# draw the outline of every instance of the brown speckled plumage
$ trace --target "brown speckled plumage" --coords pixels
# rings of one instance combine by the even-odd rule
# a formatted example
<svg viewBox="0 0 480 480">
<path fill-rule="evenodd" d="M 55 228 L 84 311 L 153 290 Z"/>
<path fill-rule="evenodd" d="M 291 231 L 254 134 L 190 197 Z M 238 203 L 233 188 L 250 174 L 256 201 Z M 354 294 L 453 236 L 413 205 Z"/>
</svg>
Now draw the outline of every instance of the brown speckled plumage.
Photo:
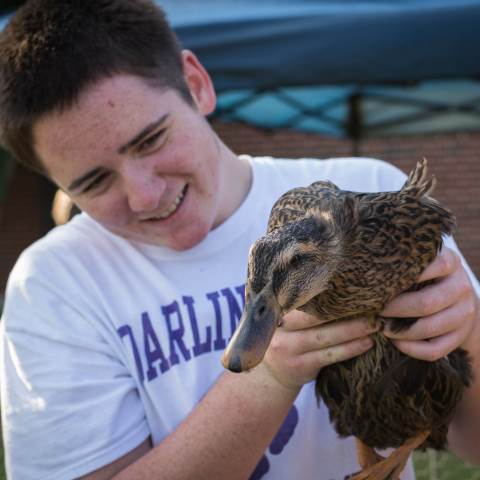
<svg viewBox="0 0 480 480">
<path fill-rule="evenodd" d="M 329 182 L 319 181 L 308 187 L 293 189 L 282 196 L 272 208 L 267 234 L 255 243 L 250 252 L 244 317 L 224 356 L 224 365 L 235 371 L 251 368 L 261 360 L 280 317 L 291 309 L 296 308 L 330 321 L 367 316 L 373 324 L 383 325 L 390 321 L 394 330 L 409 328 L 417 319 L 384 319 L 378 315 L 386 303 L 401 292 L 423 286 L 415 284 L 420 274 L 434 258 L 442 245 L 442 234 L 451 234 L 455 226 L 454 215 L 429 196 L 434 187 L 434 177 L 427 178 L 426 160 L 418 164 L 400 191 L 381 193 L 356 193 L 341 190 Z M 439 449 L 445 447 L 448 424 L 465 388 L 471 382 L 471 371 L 466 352 L 460 349 L 435 362 L 427 362 L 408 357 L 396 349 L 380 331 L 374 337 L 375 346 L 361 356 L 323 368 L 317 377 L 316 394 L 328 407 L 331 420 L 340 436 L 355 436 L 372 448 L 400 447 L 406 441 L 424 432 L 430 433 L 422 445 Z"/>
</svg>

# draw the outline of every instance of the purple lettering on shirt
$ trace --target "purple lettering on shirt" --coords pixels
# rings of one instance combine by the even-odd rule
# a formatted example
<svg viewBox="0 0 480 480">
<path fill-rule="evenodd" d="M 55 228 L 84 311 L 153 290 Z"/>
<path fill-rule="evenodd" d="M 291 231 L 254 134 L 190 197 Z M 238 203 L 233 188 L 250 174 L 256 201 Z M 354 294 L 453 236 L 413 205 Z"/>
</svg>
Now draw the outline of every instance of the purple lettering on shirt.
<svg viewBox="0 0 480 480">
<path fill-rule="evenodd" d="M 269 447 L 269 450 L 272 455 L 279 455 L 290 440 L 293 435 L 299 420 L 299 416 L 298 411 L 295 405 L 293 405 L 277 433 L 273 439 Z M 259 463 L 252 474 L 249 480 L 260 480 L 270 469 L 270 461 L 265 454 L 263 455 Z"/>
<path fill-rule="evenodd" d="M 289 441 L 293 435 L 299 420 L 299 416 L 297 408 L 293 405 L 279 430 L 274 438 L 271 443 L 269 449 L 272 454 L 276 455 L 280 454 L 283 449 Z"/>
<path fill-rule="evenodd" d="M 208 352 L 212 351 L 212 330 L 210 325 L 205 328 L 206 336 L 206 340 L 202 343 L 200 339 L 198 324 L 194 308 L 194 298 L 190 296 L 183 296 L 182 299 L 187 308 L 194 341 L 193 350 L 193 354 L 195 357 Z"/>
<path fill-rule="evenodd" d="M 212 292 L 206 294 L 207 299 L 211 301 L 213 305 L 215 314 L 215 333 L 216 337 L 213 344 L 214 351 L 222 350 L 226 348 L 226 342 L 223 336 L 222 321 L 221 308 L 220 310 L 219 298 L 220 296 L 218 292 Z"/>
<path fill-rule="evenodd" d="M 257 465 L 255 469 L 249 478 L 249 480 L 259 480 L 268 472 L 270 468 L 268 458 L 264 455 L 263 455 L 260 461 Z"/>
<path fill-rule="evenodd" d="M 154 365 L 155 362 L 160 361 L 159 367 L 162 374 L 169 369 L 169 364 L 164 354 L 159 341 L 152 326 L 148 313 L 144 312 L 142 315 L 142 321 L 144 337 L 144 346 L 146 359 L 148 364 L 147 377 L 149 382 L 158 376 L 158 372 Z"/>
<path fill-rule="evenodd" d="M 175 347 L 175 343 L 178 346 L 185 360 L 190 360 L 191 354 L 183 341 L 183 337 L 185 330 L 178 302 L 174 300 L 171 304 L 161 307 L 163 315 L 164 315 L 167 322 L 168 334 L 169 337 L 170 351 L 169 359 L 172 366 L 179 363 L 179 356 Z M 172 324 L 172 318 L 175 313 L 178 320 L 177 324 L 177 328 L 174 328 Z"/>
<path fill-rule="evenodd" d="M 130 337 L 130 341 L 137 370 L 139 377 L 140 382 L 143 382 L 144 378 L 144 373 L 140 355 L 131 327 L 128 325 L 123 325 L 116 330 L 122 340 L 126 336 Z"/>
<path fill-rule="evenodd" d="M 239 305 L 233 293 L 229 288 L 226 288 L 221 290 L 222 295 L 227 299 L 230 317 L 230 321 L 231 333 L 232 337 L 236 328 L 242 313 L 242 309 Z"/>
<path fill-rule="evenodd" d="M 209 312 L 203 311 L 200 319 L 194 296 L 183 295 L 180 302 L 176 300 L 169 304 L 160 306 L 165 322 L 166 330 L 160 324 L 155 331 L 148 312 L 141 313 L 144 353 L 138 347 L 131 325 L 123 325 L 117 330 L 121 339 L 129 337 L 134 360 L 140 381 L 156 379 L 159 373 L 167 372 L 172 366 L 179 364 L 182 359 L 188 361 L 195 357 L 214 351 L 220 351 L 225 349 L 227 341 L 224 332 L 227 327 L 223 324 L 224 320 L 230 324 L 230 335 L 234 332 L 240 319 L 245 302 L 245 284 L 235 287 L 227 287 L 219 291 L 214 291 L 206 294 L 206 298 L 210 301 L 212 307 Z M 222 308 L 228 308 L 229 320 L 221 318 L 226 311 L 222 312 Z M 183 315 L 188 315 L 189 322 L 184 323 Z M 166 351 L 167 335 L 169 344 L 169 352 Z M 215 319 L 215 327 L 211 324 L 213 315 Z M 186 306 L 186 314 L 180 310 Z"/>
</svg>

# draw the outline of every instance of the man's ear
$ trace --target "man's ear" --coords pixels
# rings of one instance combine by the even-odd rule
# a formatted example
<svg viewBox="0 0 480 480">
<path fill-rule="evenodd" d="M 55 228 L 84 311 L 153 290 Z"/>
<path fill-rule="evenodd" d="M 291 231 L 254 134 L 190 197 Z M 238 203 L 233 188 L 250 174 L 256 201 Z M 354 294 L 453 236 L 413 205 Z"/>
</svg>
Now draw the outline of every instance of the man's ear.
<svg viewBox="0 0 480 480">
<path fill-rule="evenodd" d="M 198 109 L 203 115 L 207 115 L 213 112 L 216 106 L 216 94 L 210 76 L 193 52 L 183 49 L 182 54 L 184 77 L 193 99 Z"/>
</svg>

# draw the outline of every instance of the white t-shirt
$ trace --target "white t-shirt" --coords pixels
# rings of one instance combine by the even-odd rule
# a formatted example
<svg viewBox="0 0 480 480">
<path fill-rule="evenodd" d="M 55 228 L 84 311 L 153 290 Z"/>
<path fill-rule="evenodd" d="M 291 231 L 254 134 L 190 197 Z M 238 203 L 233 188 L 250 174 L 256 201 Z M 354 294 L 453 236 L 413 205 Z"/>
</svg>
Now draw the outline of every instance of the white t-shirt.
<svg viewBox="0 0 480 480">
<path fill-rule="evenodd" d="M 398 190 L 406 178 L 399 170 L 383 162 L 366 159 L 312 160 L 278 160 L 258 158 L 250 159 L 253 170 L 253 184 L 247 197 L 236 212 L 195 247 L 185 252 L 128 241 L 109 232 L 85 214 L 79 215 L 66 225 L 56 228 L 21 254 L 9 280 L 2 324 L 2 409 L 7 470 L 12 479 L 65 479 L 78 477 L 110 463 L 134 448 L 150 435 L 156 445 L 180 424 L 222 373 L 220 359 L 243 310 L 247 258 L 250 245 L 265 232 L 270 209 L 276 199 L 289 188 L 328 178 L 341 188 L 359 191 Z M 251 478 L 267 480 L 341 480 L 358 469 L 353 438 L 339 439 L 330 425 L 325 407 L 316 405 L 313 382 L 303 388 L 283 425 Z M 410 463 L 401 479 L 415 478 Z"/>
</svg>

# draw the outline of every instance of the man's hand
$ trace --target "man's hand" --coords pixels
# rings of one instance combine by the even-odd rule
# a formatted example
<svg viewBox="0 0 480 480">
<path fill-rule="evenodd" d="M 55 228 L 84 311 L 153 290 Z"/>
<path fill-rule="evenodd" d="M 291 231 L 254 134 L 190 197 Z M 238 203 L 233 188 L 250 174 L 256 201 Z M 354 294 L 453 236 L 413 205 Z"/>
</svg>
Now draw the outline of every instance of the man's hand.
<svg viewBox="0 0 480 480">
<path fill-rule="evenodd" d="M 384 332 L 402 352 L 416 358 L 433 361 L 446 355 L 458 347 L 466 346 L 466 342 L 479 318 L 479 301 L 458 255 L 450 248 L 443 248 L 433 262 L 428 266 L 419 279 L 420 283 L 434 278 L 435 282 L 418 291 L 401 294 L 391 301 L 380 314 L 386 317 L 419 317 L 418 321 L 406 331 L 395 333 L 386 328 Z M 276 330 L 263 362 L 275 379 L 287 387 L 296 388 L 314 379 L 321 368 L 327 365 L 354 357 L 367 351 L 374 344 L 369 336 L 373 331 L 365 319 L 324 323 L 317 318 L 299 311 L 292 311 L 284 317 L 282 327 Z"/>
<path fill-rule="evenodd" d="M 464 346 L 478 319 L 479 300 L 458 255 L 452 250 L 444 247 L 434 261 L 430 264 L 419 278 L 419 282 L 435 279 L 435 282 L 415 292 L 404 293 L 392 300 L 380 314 L 386 317 L 419 317 L 418 321 L 411 327 L 405 331 L 394 333 L 387 328 L 384 333 L 387 337 L 391 338 L 397 348 L 406 354 L 419 359 L 434 361 L 446 355 L 458 347 Z"/>
<path fill-rule="evenodd" d="M 292 311 L 285 316 L 281 327 L 276 330 L 262 363 L 266 366 L 272 376 L 280 383 L 289 388 L 297 389 L 306 383 L 316 378 L 318 373 L 324 366 L 348 359 L 364 353 L 373 346 L 373 342 L 369 335 L 374 332 L 364 319 L 323 323 L 318 318 L 299 311 Z"/>
</svg>

